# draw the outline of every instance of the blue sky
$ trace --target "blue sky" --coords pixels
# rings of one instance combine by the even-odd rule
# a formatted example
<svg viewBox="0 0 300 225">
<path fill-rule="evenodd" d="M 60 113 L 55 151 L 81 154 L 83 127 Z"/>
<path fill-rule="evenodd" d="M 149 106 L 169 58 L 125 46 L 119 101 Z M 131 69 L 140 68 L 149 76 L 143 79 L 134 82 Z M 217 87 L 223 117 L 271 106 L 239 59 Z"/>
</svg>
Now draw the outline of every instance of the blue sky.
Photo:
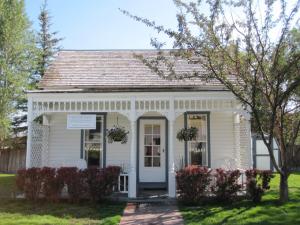
<svg viewBox="0 0 300 225">
<path fill-rule="evenodd" d="M 52 31 L 59 31 L 59 36 L 64 38 L 60 45 L 65 49 L 146 49 L 153 48 L 150 44 L 150 37 L 159 37 L 159 40 L 167 43 L 163 48 L 172 48 L 172 41 L 162 34 L 158 35 L 153 29 L 124 15 L 117 8 L 125 9 L 133 14 L 153 20 L 166 27 L 177 29 L 176 10 L 172 0 L 48 0 L 48 8 L 52 17 Z M 43 0 L 25 0 L 27 14 L 35 30 L 39 30 L 38 17 Z M 239 11 L 232 9 L 228 13 L 233 12 L 234 16 L 239 17 Z M 294 5 L 297 0 L 288 0 L 288 7 Z M 275 39 L 279 32 L 275 29 L 271 35 Z M 279 13 L 280 6 L 278 0 L 277 6 L 275 5 L 275 12 Z M 264 1 L 257 0 L 258 5 Z"/>
<path fill-rule="evenodd" d="M 52 31 L 59 31 L 59 36 L 65 39 L 60 43 L 64 49 L 145 49 L 152 48 L 150 41 L 150 37 L 158 37 L 167 43 L 166 47 L 170 48 L 172 46 L 170 41 L 164 36 L 158 36 L 157 33 L 150 28 L 123 15 L 117 8 L 121 8 L 129 11 L 134 14 L 158 21 L 167 27 L 176 28 L 176 9 L 172 0 L 48 0 L 48 8 L 52 17 Z M 35 30 L 39 29 L 38 22 L 38 16 L 43 0 L 25 0 L 27 14 Z"/>
</svg>

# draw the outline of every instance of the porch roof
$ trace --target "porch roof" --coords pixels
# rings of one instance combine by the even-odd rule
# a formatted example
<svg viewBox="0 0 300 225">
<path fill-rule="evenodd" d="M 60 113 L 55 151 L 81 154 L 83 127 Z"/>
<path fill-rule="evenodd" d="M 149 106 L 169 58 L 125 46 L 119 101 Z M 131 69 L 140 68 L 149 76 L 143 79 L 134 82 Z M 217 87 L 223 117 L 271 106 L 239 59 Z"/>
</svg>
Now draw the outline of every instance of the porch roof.
<svg viewBox="0 0 300 225">
<path fill-rule="evenodd" d="M 133 54 L 142 54 L 144 57 L 149 58 L 156 56 L 157 51 L 153 50 L 64 50 L 59 52 L 57 56 L 48 69 L 39 84 L 39 88 L 45 90 L 55 90 L 77 92 L 102 91 L 137 90 L 170 90 L 174 89 L 179 90 L 208 90 L 225 89 L 217 80 L 204 81 L 198 78 L 188 79 L 172 80 L 163 78 L 151 70 L 138 59 Z M 183 60 L 176 61 L 175 72 L 181 74 L 196 71 L 206 73 L 199 65 L 189 64 Z"/>
</svg>

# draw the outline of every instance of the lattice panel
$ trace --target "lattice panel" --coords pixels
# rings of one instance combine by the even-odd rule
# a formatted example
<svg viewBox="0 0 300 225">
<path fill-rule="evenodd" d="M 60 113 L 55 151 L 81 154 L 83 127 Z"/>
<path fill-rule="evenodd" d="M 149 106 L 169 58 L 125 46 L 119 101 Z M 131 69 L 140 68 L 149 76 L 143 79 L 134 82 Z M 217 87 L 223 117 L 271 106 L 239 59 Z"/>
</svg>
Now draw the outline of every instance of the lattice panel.
<svg viewBox="0 0 300 225">
<path fill-rule="evenodd" d="M 31 158 L 30 165 L 32 167 L 40 167 L 45 166 L 49 163 L 47 163 L 48 159 L 48 143 L 49 127 L 38 124 L 39 123 L 32 122 L 32 126 L 31 127 L 32 131 L 31 142 L 31 155 L 30 160 Z"/>
<path fill-rule="evenodd" d="M 42 150 L 42 166 L 49 166 L 49 135 L 50 131 L 49 126 L 42 126 L 43 131 L 43 135 Z"/>
</svg>

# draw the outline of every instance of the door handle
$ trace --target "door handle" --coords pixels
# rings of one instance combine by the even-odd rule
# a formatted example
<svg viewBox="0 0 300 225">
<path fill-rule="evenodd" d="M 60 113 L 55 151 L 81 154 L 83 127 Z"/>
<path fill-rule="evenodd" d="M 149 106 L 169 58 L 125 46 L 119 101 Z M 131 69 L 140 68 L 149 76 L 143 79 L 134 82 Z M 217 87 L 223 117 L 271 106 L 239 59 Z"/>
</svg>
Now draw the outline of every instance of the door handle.
<svg viewBox="0 0 300 225">
<path fill-rule="evenodd" d="M 163 148 L 162 150 L 163 154 L 165 151 Z"/>
</svg>

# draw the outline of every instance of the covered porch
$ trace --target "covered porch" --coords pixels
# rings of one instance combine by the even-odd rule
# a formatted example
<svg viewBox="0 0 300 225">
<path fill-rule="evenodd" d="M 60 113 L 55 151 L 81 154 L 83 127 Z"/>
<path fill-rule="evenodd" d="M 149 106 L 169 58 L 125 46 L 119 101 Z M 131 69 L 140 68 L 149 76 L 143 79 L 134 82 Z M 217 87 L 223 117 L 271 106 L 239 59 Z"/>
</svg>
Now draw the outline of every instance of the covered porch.
<svg viewBox="0 0 300 225">
<path fill-rule="evenodd" d="M 28 137 L 26 167 L 39 167 L 48 166 L 52 167 L 73 166 L 80 168 L 85 168 L 94 161 L 86 149 L 88 145 L 99 146 L 99 158 L 95 158 L 100 167 L 115 165 L 122 167 L 122 173 L 119 180 L 119 191 L 128 192 L 128 198 L 136 198 L 142 188 L 165 188 L 169 197 L 173 199 L 176 195 L 175 174 L 177 170 L 189 164 L 197 164 L 214 168 L 220 167 L 237 168 L 245 168 L 250 167 L 251 156 L 250 151 L 250 128 L 249 117 L 238 102 L 230 92 L 224 91 L 186 92 L 166 92 L 162 94 L 158 92 L 144 93 L 140 92 L 134 93 L 76 93 L 69 91 L 41 91 L 28 93 Z M 67 130 L 67 116 L 71 114 L 88 114 L 96 114 L 99 125 L 99 143 L 94 143 L 88 130 Z M 191 118 L 196 118 L 203 128 L 203 140 L 197 142 L 198 146 L 201 142 L 201 158 L 197 157 L 191 149 L 194 143 L 181 142 L 176 139 L 177 131 L 182 128 L 191 126 Z M 127 144 L 116 143 L 108 143 L 106 137 L 106 130 L 117 124 L 129 131 Z M 42 124 L 37 123 L 35 119 L 40 116 L 44 117 Z"/>
</svg>

